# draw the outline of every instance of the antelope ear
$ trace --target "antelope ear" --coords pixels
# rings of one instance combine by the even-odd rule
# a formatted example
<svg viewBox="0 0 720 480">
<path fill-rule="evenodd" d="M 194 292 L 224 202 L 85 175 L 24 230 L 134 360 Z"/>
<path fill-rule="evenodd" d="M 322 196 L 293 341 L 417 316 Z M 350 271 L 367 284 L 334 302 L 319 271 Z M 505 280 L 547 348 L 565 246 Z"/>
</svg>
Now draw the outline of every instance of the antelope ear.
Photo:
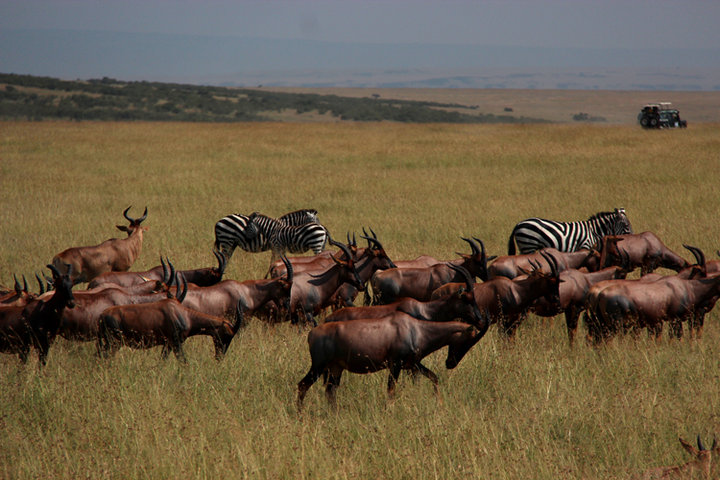
<svg viewBox="0 0 720 480">
<path fill-rule="evenodd" d="M 119 230 L 127 233 L 128 232 L 128 228 L 127 226 L 117 225 L 116 224 L 116 228 Z"/>
<path fill-rule="evenodd" d="M 689 453 L 694 456 L 696 456 L 700 453 L 697 449 L 680 437 L 678 439 L 685 450 Z"/>
</svg>

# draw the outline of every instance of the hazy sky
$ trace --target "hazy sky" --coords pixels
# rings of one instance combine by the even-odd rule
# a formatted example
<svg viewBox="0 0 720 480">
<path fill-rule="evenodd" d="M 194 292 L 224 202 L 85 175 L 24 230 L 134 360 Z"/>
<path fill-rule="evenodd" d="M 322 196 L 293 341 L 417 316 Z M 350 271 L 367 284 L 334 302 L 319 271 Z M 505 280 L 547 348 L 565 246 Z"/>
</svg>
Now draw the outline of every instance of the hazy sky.
<svg viewBox="0 0 720 480">
<path fill-rule="evenodd" d="M 173 33 L 380 43 L 429 43 L 561 47 L 630 47 L 651 48 L 671 44 L 676 47 L 720 46 L 720 0 L 649 1 L 617 0 L 493 0 L 457 1 L 387 0 L 383 1 L 317 0 L 292 1 L 282 0 L 24 0 L 0 0 L 0 28 L 13 29 L 20 28 L 98 30 L 118 32 Z"/>
<path fill-rule="evenodd" d="M 437 1 L 413 0 L 301 0 L 0 0 L 0 72 L 26 73 L 74 79 L 107 76 L 126 79 L 185 79 L 202 74 L 210 81 L 224 74 L 253 71 L 260 82 L 264 71 L 335 67 L 345 69 L 443 67 L 449 76 L 457 66 L 506 67 L 615 66 L 629 67 L 637 63 L 680 69 L 680 75 L 693 76 L 687 67 L 720 67 L 720 0 L 531 0 L 459 0 Z M 631 52 L 608 49 L 654 49 L 654 52 Z M 527 47 L 556 50 L 513 50 L 505 47 Z"/>
</svg>

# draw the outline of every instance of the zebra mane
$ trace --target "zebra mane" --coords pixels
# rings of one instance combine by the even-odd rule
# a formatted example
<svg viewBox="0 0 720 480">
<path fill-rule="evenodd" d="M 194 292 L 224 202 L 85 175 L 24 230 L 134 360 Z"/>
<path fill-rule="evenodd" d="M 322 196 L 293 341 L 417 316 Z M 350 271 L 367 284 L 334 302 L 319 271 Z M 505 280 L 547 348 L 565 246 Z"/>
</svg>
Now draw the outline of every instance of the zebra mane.
<svg viewBox="0 0 720 480">
<path fill-rule="evenodd" d="M 613 217 L 620 213 L 624 213 L 624 208 L 620 208 L 615 211 L 609 211 L 599 212 L 595 214 L 588 218 L 588 222 L 596 219 L 607 218 Z"/>
</svg>

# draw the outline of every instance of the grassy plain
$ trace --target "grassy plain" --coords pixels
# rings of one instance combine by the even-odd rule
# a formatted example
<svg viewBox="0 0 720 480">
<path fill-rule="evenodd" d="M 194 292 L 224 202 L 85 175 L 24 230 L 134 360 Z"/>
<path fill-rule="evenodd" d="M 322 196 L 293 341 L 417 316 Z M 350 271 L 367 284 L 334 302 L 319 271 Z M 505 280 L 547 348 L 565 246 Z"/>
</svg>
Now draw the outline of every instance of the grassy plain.
<svg viewBox="0 0 720 480">
<path fill-rule="evenodd" d="M 656 102 L 670 102 L 680 111 L 681 117 L 687 120 L 691 126 L 695 123 L 720 122 L 720 91 L 654 91 L 636 90 L 632 91 L 614 90 L 476 89 L 448 88 L 352 88 L 330 87 L 319 88 L 283 87 L 263 87 L 263 90 L 269 90 L 294 93 L 309 93 L 347 97 L 369 97 L 376 94 L 385 99 L 391 99 L 460 104 L 466 106 L 477 106 L 476 113 L 541 119 L 563 123 L 573 123 L 573 116 L 582 112 L 594 117 L 602 117 L 606 121 L 602 123 L 632 125 L 637 123 L 637 116 L 644 104 Z M 321 117 L 309 117 L 285 113 L 278 118 L 296 121 L 328 120 Z M 461 109 L 462 113 L 473 114 L 473 110 Z M 510 113 L 505 108 L 513 109 Z"/>
<path fill-rule="evenodd" d="M 436 398 L 428 381 L 402 378 L 397 398 L 390 403 L 385 396 L 386 374 L 344 375 L 336 411 L 327 406 L 319 383 L 309 391 L 302 417 L 294 409 L 295 386 L 310 366 L 305 333 L 287 325 L 271 327 L 255 321 L 238 334 L 223 362 L 214 362 L 209 339 L 191 338 L 185 346 L 190 365 L 160 359 L 159 350 L 121 352 L 107 363 L 96 360 L 93 345 L 56 341 L 45 369 L 38 371 L 35 358 L 24 368 L 13 355 L 0 355 L 0 478 L 486 478 L 490 479 L 625 478 L 648 467 L 688 461 L 676 437 L 709 439 L 720 430 L 720 327 L 716 310 L 706 320 L 705 336 L 700 342 L 619 339 L 597 350 L 582 343 L 569 349 L 561 316 L 549 322 L 531 316 L 518 332 L 516 344 L 507 345 L 492 328 L 453 371 L 444 370 L 444 351 L 433 354 L 425 363 L 440 376 L 440 393 Z M 468 248 L 461 236 L 478 236 L 493 255 L 505 254 L 508 235 L 516 221 L 535 215 L 562 220 L 584 219 L 599 211 L 625 206 L 636 232 L 651 230 L 688 259 L 681 243 L 696 245 L 714 258 L 719 238 L 717 181 L 720 156 L 719 124 L 695 124 L 686 130 L 645 131 L 635 126 L 561 125 L 495 125 L 301 124 L 25 123 L 0 123 L 0 283 L 11 284 L 13 273 L 33 275 L 64 247 L 95 244 L 117 234 L 123 209 L 132 204 L 131 216 L 147 205 L 149 231 L 136 270 L 150 268 L 165 254 L 181 269 L 211 265 L 214 222 L 228 213 L 260 211 L 272 215 L 313 206 L 335 238 L 372 226 L 393 259 L 408 259 L 424 253 L 449 259 Z M 262 277 L 269 255 L 235 252 L 226 277 L 240 280 Z"/>
</svg>

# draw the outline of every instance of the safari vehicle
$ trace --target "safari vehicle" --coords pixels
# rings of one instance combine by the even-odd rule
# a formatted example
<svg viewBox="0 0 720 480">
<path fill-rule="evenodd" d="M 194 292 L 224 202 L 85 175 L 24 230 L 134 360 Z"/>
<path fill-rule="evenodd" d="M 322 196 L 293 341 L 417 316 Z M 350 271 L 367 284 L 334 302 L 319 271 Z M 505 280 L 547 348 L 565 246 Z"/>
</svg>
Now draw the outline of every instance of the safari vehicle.
<svg viewBox="0 0 720 480">
<path fill-rule="evenodd" d="M 658 103 L 646 104 L 638 115 L 638 121 L 643 128 L 687 128 L 687 120 L 681 120 L 678 109 L 673 109 L 670 102 L 660 102 Z"/>
</svg>

